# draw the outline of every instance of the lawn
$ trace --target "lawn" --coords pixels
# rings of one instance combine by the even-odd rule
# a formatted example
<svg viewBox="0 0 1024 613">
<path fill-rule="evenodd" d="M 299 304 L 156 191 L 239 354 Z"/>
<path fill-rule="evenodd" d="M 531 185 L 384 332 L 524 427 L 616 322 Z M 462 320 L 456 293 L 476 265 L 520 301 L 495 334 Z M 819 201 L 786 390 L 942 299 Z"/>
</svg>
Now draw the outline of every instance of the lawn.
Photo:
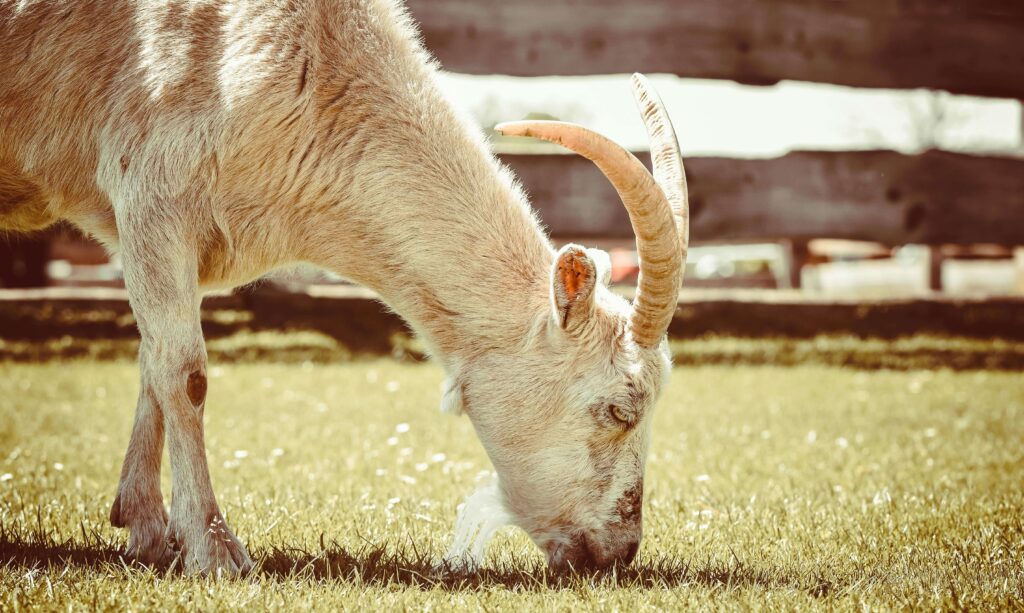
<svg viewBox="0 0 1024 613">
<path fill-rule="evenodd" d="M 536 548 L 515 528 L 498 533 L 481 572 L 467 578 L 432 570 L 449 543 L 457 505 L 491 468 L 467 420 L 439 414 L 441 371 L 431 364 L 390 360 L 300 361 L 238 360 L 212 364 L 206 419 L 208 451 L 220 506 L 261 567 L 249 577 L 216 581 L 126 565 L 116 553 L 127 536 L 106 522 L 138 392 L 136 366 L 125 358 L 0 362 L 0 609 L 326 609 L 631 610 L 675 608 L 951 608 L 1024 609 L 1024 377 L 1015 370 L 981 370 L 955 355 L 986 352 L 978 343 L 923 343 L 953 348 L 946 358 L 957 367 L 892 370 L 885 360 L 816 359 L 815 354 L 888 355 L 887 347 L 846 341 L 811 344 L 819 353 L 786 350 L 785 367 L 722 359 L 710 367 L 683 358 L 658 408 L 646 479 L 645 538 L 636 565 L 613 575 L 549 575 Z M 741 342 L 712 341 L 690 347 L 712 356 L 751 353 Z M 996 344 L 991 352 L 1020 350 Z"/>
</svg>

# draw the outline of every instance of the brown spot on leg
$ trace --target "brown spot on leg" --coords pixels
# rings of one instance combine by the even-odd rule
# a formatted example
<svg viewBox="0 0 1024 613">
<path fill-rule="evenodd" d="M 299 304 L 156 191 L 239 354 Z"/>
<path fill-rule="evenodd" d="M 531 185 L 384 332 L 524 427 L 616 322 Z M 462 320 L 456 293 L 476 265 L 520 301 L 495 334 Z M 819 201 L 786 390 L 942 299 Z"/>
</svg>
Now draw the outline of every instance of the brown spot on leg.
<svg viewBox="0 0 1024 613">
<path fill-rule="evenodd" d="M 187 394 L 194 407 L 200 407 L 205 400 L 207 389 L 207 380 L 205 375 L 200 371 L 194 371 L 189 375 L 187 383 Z"/>
</svg>

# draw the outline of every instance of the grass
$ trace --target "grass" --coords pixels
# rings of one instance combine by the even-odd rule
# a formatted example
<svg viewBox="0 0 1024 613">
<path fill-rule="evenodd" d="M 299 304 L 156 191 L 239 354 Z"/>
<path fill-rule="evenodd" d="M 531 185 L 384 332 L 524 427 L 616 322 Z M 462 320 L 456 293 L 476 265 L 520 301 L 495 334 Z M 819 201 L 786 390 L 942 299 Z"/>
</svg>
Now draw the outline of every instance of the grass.
<svg viewBox="0 0 1024 613">
<path fill-rule="evenodd" d="M 775 344 L 717 339 L 676 348 L 683 359 L 659 405 L 646 482 L 645 539 L 636 565 L 613 575 L 550 575 L 532 544 L 514 528 L 494 539 L 482 573 L 464 578 L 433 569 L 448 545 L 457 505 L 490 466 L 467 420 L 438 414 L 441 373 L 434 365 L 387 359 L 326 363 L 329 353 L 297 354 L 278 342 L 288 363 L 246 362 L 244 349 L 225 349 L 234 362 L 212 364 L 207 416 L 208 452 L 220 504 L 261 568 L 249 578 L 215 581 L 127 565 L 117 555 L 126 535 L 106 522 L 138 390 L 136 366 L 115 351 L 109 360 L 82 359 L 0 363 L 0 609 L 407 609 L 634 610 L 676 608 L 796 609 L 879 608 L 1024 610 L 1024 384 L 1020 371 L 971 369 L 978 355 L 1021 350 L 998 342 L 909 339 L 893 344 L 837 339 Z M 701 354 L 748 356 L 699 367 Z"/>
</svg>

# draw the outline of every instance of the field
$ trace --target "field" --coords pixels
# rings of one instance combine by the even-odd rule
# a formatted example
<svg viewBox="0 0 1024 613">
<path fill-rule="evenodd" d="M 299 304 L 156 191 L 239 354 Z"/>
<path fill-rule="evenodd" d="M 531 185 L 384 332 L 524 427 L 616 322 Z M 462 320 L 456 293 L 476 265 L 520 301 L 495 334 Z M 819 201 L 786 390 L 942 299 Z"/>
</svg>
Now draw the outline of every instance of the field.
<svg viewBox="0 0 1024 613">
<path fill-rule="evenodd" d="M 207 441 L 215 488 L 228 520 L 260 566 L 250 577 L 216 581 L 128 565 L 117 555 L 126 535 L 106 522 L 138 392 L 136 368 L 125 351 L 111 349 L 104 358 L 29 360 L 32 348 L 6 346 L 0 379 L 0 609 L 323 609 L 620 610 L 764 607 L 778 609 L 883 608 L 1024 610 L 1024 378 L 1015 368 L 1021 347 L 971 341 L 911 340 L 895 345 L 826 339 L 765 347 L 747 342 L 715 340 L 677 347 L 680 365 L 659 405 L 646 483 L 645 539 L 636 565 L 613 575 L 549 575 L 534 545 L 513 527 L 498 533 L 481 573 L 465 577 L 433 570 L 450 539 L 457 506 L 490 467 L 468 421 L 438 413 L 442 373 L 433 364 L 381 359 L 326 360 L 323 353 L 281 349 L 286 362 L 267 360 L 275 351 L 214 347 L 207 415 Z M 716 365 L 701 366 L 700 354 Z"/>
</svg>

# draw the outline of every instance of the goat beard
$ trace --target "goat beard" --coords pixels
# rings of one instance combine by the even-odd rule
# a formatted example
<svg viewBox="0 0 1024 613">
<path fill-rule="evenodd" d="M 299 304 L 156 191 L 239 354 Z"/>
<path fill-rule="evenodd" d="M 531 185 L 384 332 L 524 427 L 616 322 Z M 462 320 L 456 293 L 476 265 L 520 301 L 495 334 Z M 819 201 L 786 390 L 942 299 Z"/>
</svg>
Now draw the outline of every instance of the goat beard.
<svg viewBox="0 0 1024 613">
<path fill-rule="evenodd" d="M 481 566 L 489 543 L 498 530 L 513 523 L 513 517 L 508 511 L 498 478 L 494 476 L 491 481 L 480 486 L 460 505 L 455 527 L 453 542 L 444 559 L 446 565 L 455 570 L 466 572 L 474 572 Z"/>
</svg>

